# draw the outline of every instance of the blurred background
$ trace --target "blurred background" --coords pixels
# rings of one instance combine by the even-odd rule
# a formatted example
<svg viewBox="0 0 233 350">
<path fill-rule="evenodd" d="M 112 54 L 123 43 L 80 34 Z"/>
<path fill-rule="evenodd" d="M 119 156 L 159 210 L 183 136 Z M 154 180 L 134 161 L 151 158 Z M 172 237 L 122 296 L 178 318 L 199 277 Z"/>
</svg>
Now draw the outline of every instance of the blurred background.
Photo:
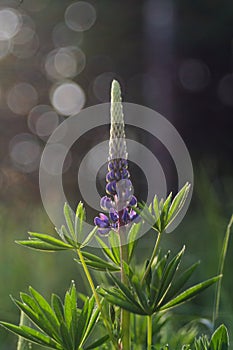
<svg viewBox="0 0 233 350">
<path fill-rule="evenodd" d="M 86 291 L 86 287 L 81 271 L 72 260 L 72 255 L 64 253 L 49 254 L 35 252 L 16 245 L 14 240 L 27 238 L 27 230 L 54 233 L 53 227 L 43 207 L 40 196 L 38 172 L 41 154 L 48 138 L 58 125 L 69 115 L 78 113 L 82 108 L 109 101 L 110 81 L 116 77 L 122 85 L 124 101 L 140 104 L 154 109 L 172 122 L 185 142 L 193 162 L 195 184 L 191 205 L 185 218 L 175 232 L 164 237 L 164 246 L 177 252 L 184 243 L 187 247 L 186 264 L 200 259 L 202 263 L 196 275 L 196 281 L 212 276 L 217 273 L 219 256 L 226 226 L 233 209 L 233 140 L 233 76 L 232 71 L 233 55 L 233 3 L 229 0 L 198 0 L 194 1 L 174 0 L 98 0 L 81 1 L 59 0 L 24 0 L 21 4 L 16 0 L 0 0 L 0 319 L 18 323 L 19 313 L 8 295 L 17 296 L 31 285 L 47 297 L 54 291 L 62 296 L 73 278 L 80 291 Z M 81 200 L 76 179 L 80 158 L 96 143 L 108 137 L 108 128 L 93 135 L 89 134 L 82 143 L 73 147 L 67 157 L 64 167 L 64 184 L 67 194 L 74 206 Z M 229 328 L 232 340 L 233 315 L 232 282 L 233 247 L 231 240 L 226 262 L 221 301 L 219 322 L 223 320 Z M 158 156 L 168 180 L 168 190 L 177 189 L 177 178 L 170 160 L 157 150 L 153 139 L 147 135 L 138 135 L 138 131 L 129 130 L 130 138 L 135 136 Z M 213 304 L 214 288 L 204 293 L 187 308 L 177 312 L 178 317 L 188 313 L 196 317 L 211 318 Z M 0 328 L 0 349 L 9 350 L 16 348 L 16 338 Z M 143 259 L 153 237 L 146 234 L 140 242 L 140 258 Z M 135 176 L 135 191 L 142 200 L 145 184 Z M 91 222 L 96 213 L 90 209 L 88 213 Z"/>
</svg>

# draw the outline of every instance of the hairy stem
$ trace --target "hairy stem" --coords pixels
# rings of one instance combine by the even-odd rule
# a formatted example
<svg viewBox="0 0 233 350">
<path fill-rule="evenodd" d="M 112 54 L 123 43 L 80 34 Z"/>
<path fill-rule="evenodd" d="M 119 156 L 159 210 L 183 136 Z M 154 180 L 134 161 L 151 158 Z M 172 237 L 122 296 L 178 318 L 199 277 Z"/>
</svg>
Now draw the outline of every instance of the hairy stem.
<svg viewBox="0 0 233 350">
<path fill-rule="evenodd" d="M 154 261 L 155 260 L 159 245 L 161 240 L 162 232 L 159 232 L 157 236 L 157 239 L 155 244 L 154 249 L 148 264 L 142 279 L 142 282 L 144 282 L 150 271 L 152 265 Z"/>
<path fill-rule="evenodd" d="M 88 281 L 93 294 L 97 305 L 99 309 L 102 316 L 103 321 L 105 326 L 107 330 L 111 341 L 114 347 L 114 349 L 118 350 L 119 349 L 118 344 L 112 333 L 111 327 L 107 318 L 105 314 L 102 306 L 97 292 L 96 291 L 95 286 L 93 280 L 89 271 L 82 253 L 80 249 L 77 249 L 77 253 L 84 270 L 86 277 Z"/>
<path fill-rule="evenodd" d="M 128 285 L 128 280 L 124 267 L 124 262 L 128 263 L 128 249 L 126 237 L 126 231 L 124 227 L 119 228 L 120 242 L 121 245 L 120 247 L 121 255 L 121 280 L 127 287 Z M 122 309 L 121 316 L 121 320 L 122 340 L 122 349 L 125 350 L 130 350 L 131 346 L 130 327 L 130 313 L 126 310 Z"/>
<path fill-rule="evenodd" d="M 153 335 L 152 330 L 152 315 L 148 315 L 147 318 L 147 350 L 151 350 L 152 348 L 152 333 Z"/>
</svg>

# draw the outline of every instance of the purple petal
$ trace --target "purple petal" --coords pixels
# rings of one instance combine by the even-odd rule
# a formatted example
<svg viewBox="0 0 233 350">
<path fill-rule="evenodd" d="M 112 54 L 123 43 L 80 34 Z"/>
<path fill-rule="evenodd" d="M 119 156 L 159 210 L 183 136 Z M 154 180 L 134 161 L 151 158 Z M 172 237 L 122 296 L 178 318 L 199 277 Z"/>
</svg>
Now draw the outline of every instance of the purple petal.
<svg viewBox="0 0 233 350">
<path fill-rule="evenodd" d="M 104 228 L 99 228 L 98 231 L 99 234 L 103 235 L 107 235 L 110 231 L 112 229 L 108 228 L 106 228 L 102 229 Z"/>
<path fill-rule="evenodd" d="M 101 217 L 95 217 L 94 220 L 95 225 L 99 227 L 100 228 L 108 228 L 110 226 L 108 217 L 105 215 L 101 213 L 98 215 Z"/>
<path fill-rule="evenodd" d="M 105 211 L 109 211 L 110 209 L 110 208 L 114 207 L 114 203 L 113 202 L 109 197 L 105 196 L 101 198 L 100 203 L 101 208 Z"/>
<path fill-rule="evenodd" d="M 113 181 L 109 183 L 106 185 L 106 192 L 110 194 L 111 195 L 115 195 L 116 193 L 116 181 Z"/>
<path fill-rule="evenodd" d="M 130 221 L 130 217 L 127 209 L 126 208 L 123 210 L 122 217 L 121 218 L 124 223 L 126 224 Z"/>
<path fill-rule="evenodd" d="M 109 214 L 110 218 L 114 223 L 118 221 L 119 217 L 119 216 L 116 210 L 112 209 L 111 208 Z"/>
<path fill-rule="evenodd" d="M 135 223 L 139 223 L 141 219 L 141 217 L 133 210 L 131 210 L 129 215 L 130 217 L 130 221 L 133 221 Z"/>
<path fill-rule="evenodd" d="M 129 167 L 128 166 L 128 161 L 125 159 L 121 159 L 120 162 L 120 167 L 125 168 Z"/>
<path fill-rule="evenodd" d="M 137 204 L 137 200 L 135 196 L 132 196 L 132 197 L 129 204 L 131 206 L 136 206 Z"/>
<path fill-rule="evenodd" d="M 121 175 L 120 171 L 116 171 L 115 176 L 115 180 L 118 181 L 121 179 Z"/>
<path fill-rule="evenodd" d="M 115 178 L 114 174 L 115 176 L 115 174 L 113 170 L 109 172 L 108 172 L 106 176 L 106 181 L 109 182 L 114 180 Z"/>
<path fill-rule="evenodd" d="M 129 173 L 127 169 L 123 168 L 122 171 L 122 175 L 121 173 L 122 179 L 128 179 L 129 177 Z"/>
</svg>

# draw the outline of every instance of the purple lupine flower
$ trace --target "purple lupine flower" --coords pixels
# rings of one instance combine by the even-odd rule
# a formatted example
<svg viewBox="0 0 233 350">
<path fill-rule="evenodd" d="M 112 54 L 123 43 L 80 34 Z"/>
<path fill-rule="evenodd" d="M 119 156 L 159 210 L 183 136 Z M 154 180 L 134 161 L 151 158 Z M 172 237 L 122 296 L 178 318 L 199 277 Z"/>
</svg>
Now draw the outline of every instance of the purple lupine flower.
<svg viewBox="0 0 233 350">
<path fill-rule="evenodd" d="M 108 216 L 102 213 L 93 220 L 98 229 L 99 233 L 104 234 L 108 234 L 110 230 L 118 230 L 119 227 L 127 225 L 133 222 L 139 222 L 139 215 L 131 208 L 137 206 L 137 200 L 133 193 L 133 187 L 130 178 L 127 159 L 128 156 L 125 137 L 124 119 L 121 100 L 121 92 L 119 83 L 115 79 L 112 83 L 111 94 L 111 123 L 109 147 L 108 170 L 106 177 L 106 192 L 108 196 L 102 197 L 100 203 L 102 210 L 108 213 Z"/>
</svg>

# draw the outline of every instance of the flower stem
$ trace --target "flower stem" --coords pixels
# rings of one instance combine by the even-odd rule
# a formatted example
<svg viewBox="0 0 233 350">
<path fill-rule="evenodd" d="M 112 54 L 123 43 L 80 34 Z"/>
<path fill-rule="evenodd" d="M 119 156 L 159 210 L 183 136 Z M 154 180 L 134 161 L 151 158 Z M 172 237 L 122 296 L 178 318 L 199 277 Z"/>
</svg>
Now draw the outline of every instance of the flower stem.
<svg viewBox="0 0 233 350">
<path fill-rule="evenodd" d="M 147 350 L 151 350 L 152 348 L 152 333 L 153 335 L 152 330 L 152 315 L 148 315 L 147 318 Z"/>
<path fill-rule="evenodd" d="M 118 344 L 112 333 L 111 327 L 107 318 L 105 314 L 102 306 L 97 292 L 96 291 L 95 286 L 93 280 L 89 271 L 82 253 L 80 249 L 77 249 L 77 253 L 88 281 L 93 294 L 97 305 L 99 309 L 102 316 L 103 321 L 105 326 L 107 330 L 112 343 L 114 347 L 114 349 L 118 350 L 119 348 Z"/>
<path fill-rule="evenodd" d="M 150 271 L 152 265 L 155 259 L 157 253 L 161 238 L 162 234 L 162 232 L 159 232 L 157 236 L 157 238 L 154 249 L 148 264 L 142 279 L 142 283 L 144 282 Z"/>
<path fill-rule="evenodd" d="M 121 280 L 127 287 L 128 285 L 128 280 L 124 267 L 124 262 L 128 263 L 128 249 L 126 237 L 126 231 L 124 227 L 121 227 L 119 231 L 120 241 L 121 247 L 120 245 L 121 259 Z M 130 313 L 126 310 L 122 309 L 121 318 L 122 341 L 122 350 L 130 350 L 131 346 L 130 329 Z"/>
</svg>

